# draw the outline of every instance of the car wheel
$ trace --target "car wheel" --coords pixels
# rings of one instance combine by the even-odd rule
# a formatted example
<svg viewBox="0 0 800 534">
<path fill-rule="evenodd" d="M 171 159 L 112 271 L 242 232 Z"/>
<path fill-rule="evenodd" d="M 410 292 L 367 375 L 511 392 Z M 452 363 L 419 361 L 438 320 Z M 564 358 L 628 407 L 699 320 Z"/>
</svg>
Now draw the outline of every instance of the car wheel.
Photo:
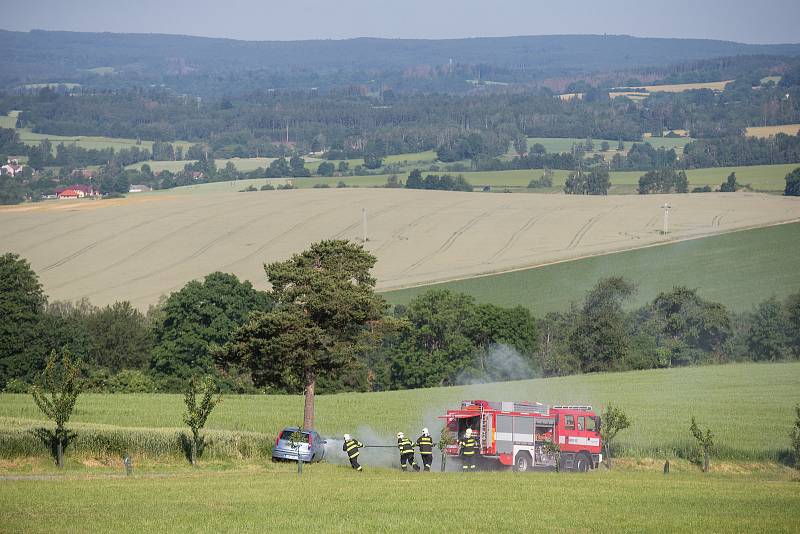
<svg viewBox="0 0 800 534">
<path fill-rule="evenodd" d="M 531 466 L 531 457 L 529 453 L 525 452 L 521 452 L 516 455 L 514 466 L 514 470 L 518 472 L 524 472 L 529 470 Z"/>
</svg>

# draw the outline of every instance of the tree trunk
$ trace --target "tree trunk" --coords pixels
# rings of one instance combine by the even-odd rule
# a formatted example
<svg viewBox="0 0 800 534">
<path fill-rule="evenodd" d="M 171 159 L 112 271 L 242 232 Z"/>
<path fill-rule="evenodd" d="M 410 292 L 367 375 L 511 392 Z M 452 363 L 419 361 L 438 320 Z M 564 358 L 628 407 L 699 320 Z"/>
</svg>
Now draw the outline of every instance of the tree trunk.
<svg viewBox="0 0 800 534">
<path fill-rule="evenodd" d="M 612 463 L 610 451 L 610 446 L 608 445 L 604 445 L 605 453 L 604 463 L 605 463 L 607 469 L 611 469 L 612 467 Z"/>
<path fill-rule="evenodd" d="M 441 461 L 441 472 L 445 472 L 446 470 L 446 455 L 443 451 Z"/>
<path fill-rule="evenodd" d="M 190 460 L 192 466 L 196 465 L 198 448 L 199 434 L 193 431 L 192 441 L 191 443 Z"/>
<path fill-rule="evenodd" d="M 311 370 L 307 370 L 305 377 L 305 392 L 304 413 L 303 426 L 304 430 L 313 430 L 314 420 L 314 394 L 316 378 L 315 373 Z"/>
<path fill-rule="evenodd" d="M 57 464 L 59 469 L 63 469 L 63 439 L 60 435 L 57 439 Z"/>
<path fill-rule="evenodd" d="M 709 472 L 709 467 L 710 461 L 709 452 L 706 450 L 704 450 L 703 459 L 703 470 L 704 474 Z"/>
</svg>

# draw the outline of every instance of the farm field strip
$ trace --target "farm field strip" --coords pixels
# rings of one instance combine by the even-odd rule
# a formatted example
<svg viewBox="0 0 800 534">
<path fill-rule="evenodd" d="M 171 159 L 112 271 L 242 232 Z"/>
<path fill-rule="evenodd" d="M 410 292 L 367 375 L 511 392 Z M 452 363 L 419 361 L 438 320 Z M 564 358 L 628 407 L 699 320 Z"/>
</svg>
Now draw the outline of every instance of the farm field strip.
<svg viewBox="0 0 800 534">
<path fill-rule="evenodd" d="M 651 85 L 646 85 L 627 88 L 626 87 L 614 88 L 618 91 L 624 92 L 631 91 L 635 89 L 643 89 L 651 93 L 658 92 L 682 92 L 692 90 L 705 89 L 709 89 L 717 91 L 721 91 L 734 80 L 726 80 L 728 81 L 708 82 L 704 82 L 677 84 Z"/>
<path fill-rule="evenodd" d="M 316 427 L 324 436 L 335 437 L 345 432 L 389 440 L 400 430 L 414 434 L 426 425 L 437 435 L 442 421 L 436 418 L 465 399 L 526 400 L 554 404 L 589 404 L 601 409 L 609 403 L 622 407 L 632 420 L 632 426 L 619 435 L 617 443 L 626 457 L 673 457 L 677 451 L 687 451 L 693 441 L 688 428 L 692 414 L 714 431 L 718 458 L 743 461 L 776 460 L 789 446 L 788 432 L 793 420 L 793 406 L 800 401 L 800 362 L 732 364 L 569 376 L 498 383 L 383 392 L 318 395 L 316 401 Z M 174 429 L 181 426 L 181 414 L 184 409 L 182 396 L 177 394 L 84 394 L 79 399 L 71 422 L 137 428 Z M 303 399 L 302 395 L 228 395 L 209 418 L 207 429 L 265 433 L 273 436 L 280 428 L 294 423 L 302 413 Z M 0 393 L 0 417 L 5 429 L 15 421 L 26 424 L 43 418 L 30 395 Z"/>
<path fill-rule="evenodd" d="M 340 181 L 350 187 L 383 187 L 390 174 L 379 175 L 361 176 L 290 178 L 252 179 L 210 183 L 179 187 L 167 190 L 155 191 L 145 195 L 173 195 L 214 193 L 239 191 L 249 186 L 259 188 L 268 183 L 275 187 L 291 182 L 294 187 L 299 189 L 312 188 L 316 185 L 325 185 L 329 188 L 336 188 Z M 749 184 L 754 190 L 768 192 L 783 192 L 785 185 L 785 176 L 800 164 L 779 164 L 771 165 L 707 168 L 686 171 L 690 187 L 710 186 L 717 189 L 731 172 L 736 172 L 739 184 Z M 473 187 L 480 188 L 487 186 L 494 189 L 506 189 L 536 193 L 560 193 L 570 172 L 569 170 L 553 170 L 553 187 L 548 189 L 528 189 L 527 185 L 533 179 L 539 179 L 543 173 L 543 169 L 526 169 L 503 171 L 474 171 L 449 174 L 462 174 Z M 646 171 L 612 171 L 610 175 L 611 185 L 610 194 L 633 194 L 637 192 L 638 180 Z M 396 175 L 404 182 L 408 174 L 401 172 Z"/>
<path fill-rule="evenodd" d="M 800 124 L 786 124 L 788 125 L 766 126 L 758 126 L 746 128 L 746 136 L 750 137 L 767 138 L 781 133 L 793 136 L 800 134 Z"/>
<path fill-rule="evenodd" d="M 800 219 L 800 203 L 797 199 L 752 193 L 727 194 L 589 197 L 556 195 L 507 195 L 409 190 L 365 189 L 306 190 L 239 193 L 227 191 L 213 195 L 147 194 L 117 201 L 55 201 L 30 207 L 0 210 L 0 249 L 22 253 L 37 271 L 51 300 L 88 298 L 100 305 L 126 299 L 144 310 L 161 295 L 216 270 L 225 269 L 263 289 L 266 284 L 262 263 L 286 258 L 315 241 L 333 237 L 356 240 L 362 238 L 361 209 L 368 209 L 369 237 L 367 248 L 377 254 L 376 276 L 379 288 L 385 290 L 521 268 L 690 237 L 698 237 L 749 227 Z M 670 239 L 665 238 L 653 222 L 665 200 L 672 205 Z M 521 232 L 532 218 L 541 215 L 542 219 Z"/>
<path fill-rule="evenodd" d="M 386 299 L 395 304 L 406 304 L 417 295 L 432 289 L 448 289 L 473 295 L 478 301 L 509 307 L 518 305 L 529 308 L 536 315 L 566 310 L 572 302 L 580 301 L 588 290 L 601 278 L 611 276 L 624 276 L 637 283 L 637 292 L 630 302 L 630 306 L 640 306 L 652 300 L 658 293 L 679 285 L 697 288 L 703 297 L 723 304 L 737 311 L 747 310 L 773 295 L 781 297 L 800 290 L 800 272 L 796 269 L 800 256 L 796 245 L 800 240 L 800 222 L 662 245 L 556 263 L 529 269 L 420 286 L 385 293 Z M 654 216 L 642 226 L 640 232 L 658 228 L 662 217 Z M 712 221 L 720 220 L 718 215 Z"/>
</svg>

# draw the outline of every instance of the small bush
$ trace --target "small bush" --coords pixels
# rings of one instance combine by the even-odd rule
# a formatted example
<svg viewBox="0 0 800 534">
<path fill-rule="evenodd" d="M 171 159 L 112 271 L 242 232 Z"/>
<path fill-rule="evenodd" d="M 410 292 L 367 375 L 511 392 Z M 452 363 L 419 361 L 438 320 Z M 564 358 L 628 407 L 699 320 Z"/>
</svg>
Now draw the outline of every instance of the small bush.
<svg viewBox="0 0 800 534">
<path fill-rule="evenodd" d="M 122 370 L 108 380 L 108 391 L 115 393 L 154 393 L 157 389 L 156 384 L 152 377 L 141 371 L 137 370 Z"/>
<path fill-rule="evenodd" d="M 272 184 L 268 183 L 262 186 L 261 186 L 260 190 L 262 191 L 275 190 L 275 188 Z"/>
<path fill-rule="evenodd" d="M 6 384 L 3 390 L 4 393 L 29 393 L 31 385 L 18 378 L 11 378 Z"/>
<path fill-rule="evenodd" d="M 239 191 L 240 192 L 255 192 L 259 190 L 253 185 L 249 185 L 249 186 Z"/>
<path fill-rule="evenodd" d="M 324 188 L 328 188 L 330 187 L 329 184 L 325 183 L 318 183 L 313 185 L 313 188 L 319 189 Z"/>
</svg>

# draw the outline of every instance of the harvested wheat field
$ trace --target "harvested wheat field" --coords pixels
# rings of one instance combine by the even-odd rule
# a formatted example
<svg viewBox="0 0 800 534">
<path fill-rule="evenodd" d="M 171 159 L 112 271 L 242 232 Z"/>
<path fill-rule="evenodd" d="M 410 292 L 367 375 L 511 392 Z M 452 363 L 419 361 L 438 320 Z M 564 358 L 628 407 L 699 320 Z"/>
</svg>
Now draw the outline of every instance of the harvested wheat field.
<svg viewBox="0 0 800 534">
<path fill-rule="evenodd" d="M 382 290 L 534 266 L 578 257 L 800 219 L 800 200 L 754 193 L 594 197 L 554 195 L 516 195 L 375 189 L 318 189 L 205 195 L 153 195 L 113 201 L 57 201 L 0 210 L 0 250 L 17 252 L 30 261 L 51 300 L 88 298 L 97 305 L 126 299 L 143 309 L 193 279 L 217 270 L 232 272 L 262 288 L 266 287 L 262 263 L 289 257 L 314 241 L 327 238 L 361 239 L 362 208 L 368 208 L 368 248 L 379 257 L 375 272 Z M 672 205 L 669 238 L 661 234 L 664 201 Z"/>
<path fill-rule="evenodd" d="M 800 124 L 786 124 L 786 125 L 751 127 L 746 128 L 746 136 L 750 137 L 767 138 L 781 133 L 792 136 L 800 134 Z"/>
</svg>

